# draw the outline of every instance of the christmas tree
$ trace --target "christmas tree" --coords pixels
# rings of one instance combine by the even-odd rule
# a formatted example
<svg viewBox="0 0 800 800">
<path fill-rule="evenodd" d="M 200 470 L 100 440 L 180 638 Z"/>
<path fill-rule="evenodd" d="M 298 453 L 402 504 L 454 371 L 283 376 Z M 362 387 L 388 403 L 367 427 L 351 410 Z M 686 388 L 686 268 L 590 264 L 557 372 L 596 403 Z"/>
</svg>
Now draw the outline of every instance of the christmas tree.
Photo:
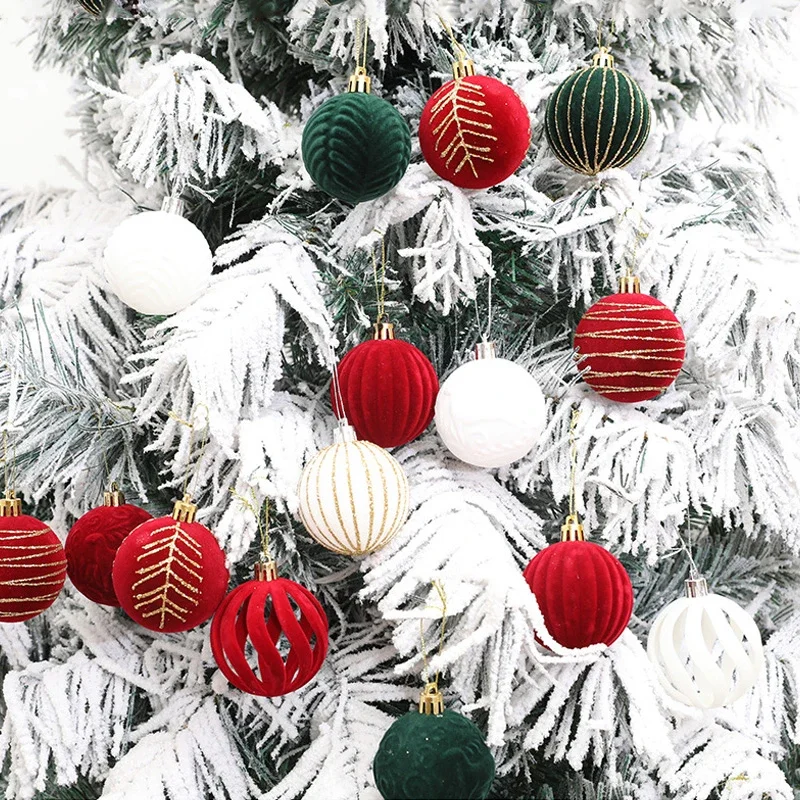
<svg viewBox="0 0 800 800">
<path fill-rule="evenodd" d="M 12 547 L 12 518 L 52 549 L 55 588 L 44 601 L 5 573 L 1 601 L 27 604 L 27 622 L 1 605 L 2 783 L 7 798 L 202 799 L 378 798 L 390 779 L 418 778 L 397 765 L 386 731 L 414 710 L 425 682 L 438 684 L 447 711 L 442 715 L 432 686 L 425 710 L 438 722 L 455 719 L 474 760 L 447 738 L 441 797 L 464 796 L 465 762 L 474 771 L 474 798 L 791 799 L 800 791 L 800 581 L 799 316 L 788 282 L 800 263 L 793 234 L 798 212 L 768 125 L 787 98 L 780 70 L 795 2 L 719 0 L 498 0 L 475 3 L 351 0 L 49 0 L 30 16 L 37 60 L 72 73 L 85 160 L 80 191 L 3 192 L 0 201 L 3 365 L 0 388 L 6 490 L 2 547 Z M 170 556 L 204 580 L 200 606 L 188 581 L 174 606 L 152 614 L 137 591 L 142 547 L 161 546 L 148 515 L 171 518 Z M 232 663 L 238 602 L 256 603 L 268 590 L 285 605 L 284 637 L 253 644 L 279 664 L 254 682 Z M 111 569 L 110 530 L 83 517 L 98 505 L 110 516 L 125 506 L 113 482 L 142 510 Z M 350 494 L 352 521 L 340 507 L 343 478 L 330 458 L 315 456 L 337 438 L 372 494 Z M 564 547 L 595 546 L 591 587 L 553 564 L 564 518 Z M 63 540 L 78 519 L 89 529 L 62 592 L 63 560 L 40 519 Z M 352 352 L 367 339 L 404 363 Z M 260 578 L 249 595 L 222 595 L 251 581 L 256 563 Z M 476 363 L 483 371 L 470 382 L 447 381 Z M 445 747 L 420 754 L 421 777 Z M 0 549 L 0 568 L 11 568 L 15 551 Z"/>
</svg>

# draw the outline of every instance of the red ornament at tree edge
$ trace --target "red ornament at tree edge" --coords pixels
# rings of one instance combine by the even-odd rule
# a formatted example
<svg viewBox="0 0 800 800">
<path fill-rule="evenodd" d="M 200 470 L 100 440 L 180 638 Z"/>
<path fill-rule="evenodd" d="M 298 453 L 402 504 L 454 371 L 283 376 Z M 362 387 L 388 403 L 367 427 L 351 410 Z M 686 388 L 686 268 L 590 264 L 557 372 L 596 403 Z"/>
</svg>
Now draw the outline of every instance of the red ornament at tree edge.
<svg viewBox="0 0 800 800">
<path fill-rule="evenodd" d="M 497 185 L 507 178 L 519 167 L 528 151 L 531 134 L 529 113 L 519 97 L 511 88 L 493 77 L 475 75 L 473 62 L 462 56 L 453 66 L 454 80 L 446 83 L 433 94 L 424 108 L 419 125 L 419 141 L 424 158 L 436 174 L 457 186 L 467 189 L 484 189 Z"/>
<path fill-rule="evenodd" d="M 225 556 L 212 532 L 193 520 L 197 509 L 187 494 L 182 500 L 176 502 L 172 515 L 150 520 L 138 526 L 121 544 L 113 563 L 113 586 L 120 605 L 135 622 L 150 630 L 166 633 L 186 631 L 199 625 L 211 617 L 224 597 L 230 576 L 225 565 Z"/>
<path fill-rule="evenodd" d="M 37 616 L 51 606 L 61 591 L 65 582 L 67 564 L 63 547 L 55 533 L 44 523 L 32 516 L 21 513 L 21 500 L 15 496 L 13 491 L 6 491 L 5 497 L 0 500 L 0 622 L 8 623 L 25 621 Z"/>
<path fill-rule="evenodd" d="M 672 384 L 680 372 L 685 356 L 685 339 L 680 323 L 673 312 L 664 304 L 649 295 L 640 293 L 638 278 L 624 277 L 621 292 L 601 299 L 585 313 L 576 330 L 574 342 L 579 367 L 583 370 L 583 378 L 598 394 L 618 402 L 636 403 L 654 398 Z"/>
<path fill-rule="evenodd" d="M 328 621 L 324 611 L 314 595 L 298 583 L 277 576 L 275 563 L 270 561 L 256 565 L 256 578 L 237 587 L 223 601 L 213 619 L 210 636 L 213 655 L 221 671 L 230 683 L 238 689 L 257 696 L 276 697 L 295 691 L 309 682 L 317 674 L 327 654 L 328 642 Z M 250 664 L 246 652 L 248 641 L 257 657 L 257 669 Z M 284 652 L 277 647 L 280 639 L 286 640 L 289 649 Z"/>
<path fill-rule="evenodd" d="M 121 543 L 136 527 L 153 518 L 148 512 L 138 506 L 126 503 L 124 496 L 113 483 L 111 490 L 104 493 L 104 504 L 92 509 L 78 519 L 70 530 L 65 543 L 68 576 L 77 590 L 96 603 L 112 606 L 119 606 L 113 585 L 112 570 L 114 559 Z"/>
<path fill-rule="evenodd" d="M 579 648 L 602 643 L 610 645 L 623 633 L 630 619 L 633 606 L 633 595 L 631 581 L 624 567 L 616 557 L 600 545 L 584 540 L 583 528 L 575 515 L 570 515 L 562 529 L 562 541 L 548 546 L 534 557 L 524 571 L 524 577 L 535 596 L 549 633 L 562 647 Z"/>
<path fill-rule="evenodd" d="M 385 448 L 395 447 L 413 440 L 427 428 L 433 417 L 439 382 L 432 364 L 420 350 L 408 342 L 394 338 L 394 325 L 385 322 L 376 324 L 374 338 L 358 345 L 344 356 L 338 367 L 338 378 L 341 395 L 341 405 L 338 401 L 335 384 L 331 384 L 331 402 L 337 418 L 345 417 L 355 429 L 359 438 Z"/>
</svg>

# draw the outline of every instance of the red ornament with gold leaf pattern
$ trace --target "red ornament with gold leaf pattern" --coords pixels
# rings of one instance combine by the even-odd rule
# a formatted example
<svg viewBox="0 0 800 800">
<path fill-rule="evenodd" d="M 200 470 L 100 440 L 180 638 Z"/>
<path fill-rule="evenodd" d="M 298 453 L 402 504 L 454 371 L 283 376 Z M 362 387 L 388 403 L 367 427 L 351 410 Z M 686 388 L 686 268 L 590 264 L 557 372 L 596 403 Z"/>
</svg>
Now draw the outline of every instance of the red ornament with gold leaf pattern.
<svg viewBox="0 0 800 800">
<path fill-rule="evenodd" d="M 574 342 L 578 366 L 583 372 L 582 378 L 600 395 L 618 402 L 635 403 L 655 398 L 675 381 L 685 359 L 685 338 L 680 323 L 673 312 L 657 299 L 640 292 L 638 278 L 627 276 L 622 279 L 621 292 L 604 298 L 594 304 L 584 315 L 577 327 Z"/>
<path fill-rule="evenodd" d="M 153 631 L 171 633 L 189 630 L 211 618 L 224 596 L 229 582 L 229 574 L 225 564 L 225 556 L 212 532 L 193 520 L 197 509 L 187 494 L 182 501 L 176 501 L 172 516 L 153 519 L 137 527 L 122 543 L 113 562 L 113 586 L 120 605 L 135 622 Z"/>
<path fill-rule="evenodd" d="M 447 82 L 434 93 L 424 108 L 419 124 L 419 141 L 426 161 L 436 174 L 457 186 L 468 189 L 484 189 L 497 185 L 510 176 L 521 164 L 528 150 L 531 135 L 529 113 L 519 97 L 511 88 L 495 78 L 475 75 L 473 64 L 463 53 L 453 66 L 454 80 Z"/>
<path fill-rule="evenodd" d="M 265 561 L 256 566 L 255 579 L 240 585 L 225 598 L 214 617 L 210 637 L 213 655 L 221 671 L 232 685 L 240 690 L 257 696 L 276 697 L 295 691 L 309 682 L 318 672 L 326 656 L 328 647 L 328 622 L 326 614 L 313 594 L 296 582 L 278 577 L 274 561 Z M 255 656 L 255 667 L 246 654 L 251 648 Z"/>
<path fill-rule="evenodd" d="M 32 516 L 21 513 L 21 502 L 12 491 L 6 491 L 5 497 L 0 500 L 0 623 L 22 622 L 37 616 L 51 606 L 61 591 L 66 579 L 66 560 L 63 547 L 55 533 L 44 523 Z"/>
</svg>

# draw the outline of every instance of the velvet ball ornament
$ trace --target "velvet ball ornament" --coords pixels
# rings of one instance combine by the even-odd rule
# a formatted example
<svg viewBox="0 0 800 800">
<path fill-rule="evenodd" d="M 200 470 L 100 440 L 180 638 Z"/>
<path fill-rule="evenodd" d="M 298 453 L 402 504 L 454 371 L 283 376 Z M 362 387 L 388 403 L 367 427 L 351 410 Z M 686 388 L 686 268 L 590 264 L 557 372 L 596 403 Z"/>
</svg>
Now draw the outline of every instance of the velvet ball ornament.
<svg viewBox="0 0 800 800">
<path fill-rule="evenodd" d="M 336 443 L 320 451 L 304 469 L 298 489 L 300 518 L 310 535 L 322 546 L 336 553 L 353 556 L 365 555 L 383 547 L 395 536 L 407 519 L 409 508 L 409 489 L 407 479 L 398 461 L 384 449 L 370 442 L 357 441 L 354 429 L 348 425 L 341 425 L 336 432 Z"/>
<path fill-rule="evenodd" d="M 495 773 L 495 763 L 480 731 L 469 719 L 449 709 L 437 714 L 422 713 L 415 710 L 397 719 L 389 728 L 383 737 L 373 763 L 373 772 L 378 790 L 385 800 L 443 800 L 453 798 L 468 800 L 481 800 L 488 796 Z"/>
<path fill-rule="evenodd" d="M 324 611 L 314 595 L 298 583 L 277 576 L 274 561 L 256 566 L 256 578 L 237 587 L 223 601 L 213 619 L 210 636 L 213 655 L 220 669 L 231 684 L 240 690 L 258 696 L 277 697 L 297 690 L 314 678 L 323 663 L 328 647 L 328 621 Z M 247 656 L 247 649 L 252 649 L 257 665 L 253 666 Z"/>
<path fill-rule="evenodd" d="M 661 684 L 672 697 L 688 705 L 704 709 L 715 708 L 730 704 L 743 696 L 755 683 L 764 667 L 764 654 L 760 633 L 752 617 L 732 600 L 709 592 L 705 578 L 695 578 L 687 581 L 687 597 L 677 599 L 664 608 L 655 619 L 648 637 L 648 654 Z"/>
<path fill-rule="evenodd" d="M 153 518 L 148 512 L 134 505 L 126 503 L 123 494 L 115 489 L 105 493 L 104 505 L 92 509 L 78 519 L 72 527 L 66 539 L 65 548 L 68 576 L 77 590 L 94 602 L 111 606 L 119 606 L 113 585 L 112 570 L 114 559 L 121 543 L 137 526 Z"/>
<path fill-rule="evenodd" d="M 475 75 L 472 61 L 461 61 L 454 65 L 455 79 L 443 85 L 431 96 L 424 109 L 419 124 L 419 140 L 424 158 L 436 174 L 457 186 L 468 189 L 484 189 L 497 185 L 513 174 L 522 162 L 528 150 L 531 136 L 529 115 L 518 95 L 509 87 L 495 78 Z"/>
<path fill-rule="evenodd" d="M 338 417 L 345 417 L 354 427 L 359 438 L 386 448 L 399 446 L 413 440 L 425 430 L 433 418 L 434 405 L 439 386 L 438 378 L 432 364 L 419 349 L 407 342 L 394 338 L 394 326 L 389 323 L 375 324 L 375 337 L 355 347 L 346 354 L 338 366 L 338 381 L 342 400 L 338 402 L 335 382 L 331 386 L 331 400 L 334 411 Z"/>
<path fill-rule="evenodd" d="M 685 355 L 685 339 L 680 323 L 672 311 L 658 300 L 646 294 L 639 293 L 636 285 L 637 291 L 620 293 L 603 298 L 597 302 L 585 313 L 576 330 L 574 342 L 579 369 L 584 370 L 582 377 L 598 394 L 618 402 L 636 403 L 654 398 L 674 382 L 682 367 Z"/>
<path fill-rule="evenodd" d="M 302 156 L 306 169 L 318 187 L 329 195 L 353 205 L 380 197 L 396 186 L 406 172 L 411 155 L 411 140 L 407 123 L 392 105 L 383 99 L 362 91 L 350 91 L 327 100 L 315 111 L 305 126 L 302 139 Z"/>
<path fill-rule="evenodd" d="M 114 560 L 112 573 L 114 590 L 121 606 L 134 621 L 150 630 L 166 633 L 182 632 L 195 627 L 210 618 L 224 597 L 229 579 L 224 554 L 211 531 L 193 520 L 197 509 L 187 497 L 176 503 L 172 516 L 153 519 L 140 525 L 123 541 Z"/>
<path fill-rule="evenodd" d="M 21 500 L 9 490 L 0 502 L 0 622 L 8 623 L 25 621 L 37 616 L 51 606 L 61 591 L 65 583 L 67 562 L 61 542 L 49 527 L 34 517 L 21 513 Z"/>
<path fill-rule="evenodd" d="M 196 226 L 178 214 L 165 211 L 148 211 L 127 218 L 114 231 L 108 241 L 104 255 L 105 274 L 112 290 L 124 303 L 140 313 L 151 315 L 171 315 L 185 308 L 198 299 L 208 285 L 212 274 L 212 253 L 203 235 Z"/>
<path fill-rule="evenodd" d="M 579 70 L 561 83 L 549 100 L 545 115 L 545 131 L 548 142 L 561 162 L 575 171 L 587 175 L 595 175 L 604 170 L 625 166 L 637 156 L 646 143 L 650 129 L 650 108 L 647 100 L 637 83 L 626 73 L 614 67 L 614 59 L 606 48 L 601 48 L 592 65 Z"/>
<path fill-rule="evenodd" d="M 524 576 L 537 601 L 549 633 L 561 646 L 568 648 L 579 648 L 602 643 L 610 645 L 623 633 L 630 619 L 633 606 L 633 597 L 631 581 L 625 569 L 618 559 L 600 545 L 583 540 L 583 528 L 571 516 L 562 530 L 562 541 L 548 546 L 534 557 L 524 571 Z"/>
<path fill-rule="evenodd" d="M 435 418 L 437 431 L 445 444 L 453 454 L 466 463 L 488 468 L 504 466 L 523 457 L 534 447 L 544 428 L 546 420 L 546 407 L 542 392 L 535 380 L 523 367 L 508 360 L 495 357 L 494 343 L 482 343 L 476 347 L 476 359 L 459 367 L 443 383 L 436 401 Z"/>
</svg>

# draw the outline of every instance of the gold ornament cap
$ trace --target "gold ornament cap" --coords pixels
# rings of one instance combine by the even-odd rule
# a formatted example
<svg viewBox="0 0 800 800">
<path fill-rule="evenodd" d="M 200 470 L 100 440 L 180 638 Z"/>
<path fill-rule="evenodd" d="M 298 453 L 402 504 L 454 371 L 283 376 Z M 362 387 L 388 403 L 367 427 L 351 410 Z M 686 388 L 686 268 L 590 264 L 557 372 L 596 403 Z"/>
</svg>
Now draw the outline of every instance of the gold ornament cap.
<svg viewBox="0 0 800 800">
<path fill-rule="evenodd" d="M 265 581 L 263 582 L 274 580 L 278 578 L 277 565 L 274 560 L 269 560 L 256 563 L 254 571 L 256 581 Z"/>
<path fill-rule="evenodd" d="M 126 500 L 124 495 L 116 482 L 112 482 L 110 490 L 104 492 L 104 498 L 103 505 L 109 507 L 118 507 L 125 504 Z"/>
<path fill-rule="evenodd" d="M 419 704 L 419 713 L 429 715 L 441 715 L 444 710 L 443 696 L 436 682 L 428 682 L 420 695 Z"/>
<path fill-rule="evenodd" d="M 182 500 L 175 501 L 172 516 L 176 521 L 190 523 L 194 522 L 197 510 L 197 506 L 191 502 L 191 497 L 188 493 L 183 496 Z"/>
<path fill-rule="evenodd" d="M 21 499 L 16 497 L 14 490 L 6 490 L 4 498 L 0 499 L 0 517 L 17 517 L 21 515 L 22 511 L 22 506 Z"/>
<path fill-rule="evenodd" d="M 474 62 L 466 56 L 466 52 L 462 52 L 452 65 L 452 70 L 455 81 L 467 77 L 474 76 L 476 73 Z"/>
<path fill-rule="evenodd" d="M 585 541 L 584 529 L 577 514 L 568 515 L 564 524 L 561 528 L 561 542 L 576 541 Z"/>
<path fill-rule="evenodd" d="M 373 325 L 373 331 L 374 329 L 373 338 L 375 340 L 394 340 L 395 338 L 394 328 L 395 328 L 394 324 L 389 322 L 378 322 Z"/>
<path fill-rule="evenodd" d="M 641 293 L 640 281 L 638 277 L 628 273 L 620 278 L 619 287 L 619 293 L 623 294 L 632 293 Z"/>
<path fill-rule="evenodd" d="M 496 358 L 496 346 L 494 341 L 483 341 L 476 344 L 474 352 L 476 360 L 484 360 Z"/>
<path fill-rule="evenodd" d="M 593 55 L 593 66 L 598 67 L 603 67 L 614 68 L 615 64 L 615 58 L 611 53 L 609 48 L 604 46 L 600 46 L 598 52 Z"/>
<path fill-rule="evenodd" d="M 359 65 L 349 78 L 348 87 L 348 93 L 363 93 L 367 94 L 371 93 L 371 78 L 368 74 L 365 67 Z"/>
</svg>

